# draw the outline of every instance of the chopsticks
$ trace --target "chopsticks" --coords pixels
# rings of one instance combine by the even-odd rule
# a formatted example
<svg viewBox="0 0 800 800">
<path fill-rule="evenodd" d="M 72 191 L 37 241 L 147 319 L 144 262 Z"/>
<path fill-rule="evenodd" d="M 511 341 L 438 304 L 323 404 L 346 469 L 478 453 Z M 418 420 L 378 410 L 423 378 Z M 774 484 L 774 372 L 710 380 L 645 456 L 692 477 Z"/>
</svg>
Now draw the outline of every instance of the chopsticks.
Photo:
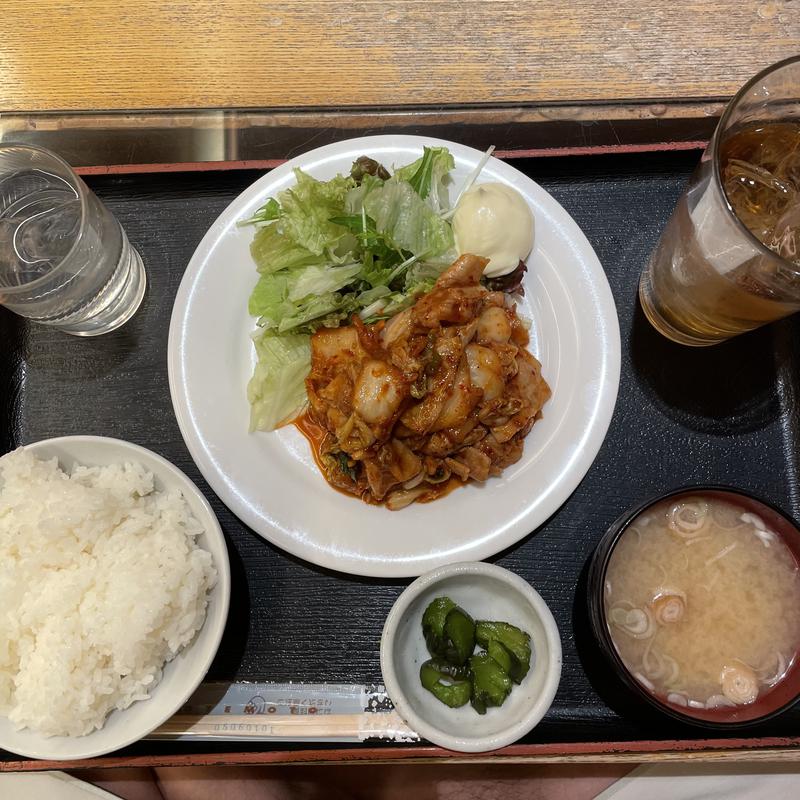
<svg viewBox="0 0 800 800">
<path fill-rule="evenodd" d="M 404 741 L 415 740 L 419 738 L 400 718 L 395 711 L 385 712 L 368 712 L 348 714 L 271 716 L 264 714 L 237 714 L 175 715 L 150 734 L 149 738 L 160 739 L 194 737 L 229 739 L 340 739 L 361 741 L 374 738 Z"/>
</svg>

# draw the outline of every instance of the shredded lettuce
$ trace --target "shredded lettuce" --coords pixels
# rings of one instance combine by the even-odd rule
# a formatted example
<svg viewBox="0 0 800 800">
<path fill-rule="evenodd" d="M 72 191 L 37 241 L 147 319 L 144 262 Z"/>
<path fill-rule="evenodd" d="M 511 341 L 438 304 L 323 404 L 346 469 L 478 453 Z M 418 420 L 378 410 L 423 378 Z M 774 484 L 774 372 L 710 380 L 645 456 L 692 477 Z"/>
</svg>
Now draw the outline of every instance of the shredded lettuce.
<svg viewBox="0 0 800 800">
<path fill-rule="evenodd" d="M 435 212 L 440 213 L 449 210 L 448 186 L 450 182 L 449 173 L 455 168 L 455 160 L 446 147 L 436 147 L 432 148 L 424 147 L 423 156 L 411 164 L 396 170 L 395 177 L 401 180 L 406 180 L 422 199 L 426 199 Z"/>
<path fill-rule="evenodd" d="M 332 251 L 347 231 L 342 227 L 330 222 L 331 217 L 336 216 L 343 207 L 346 194 L 354 185 L 353 178 L 338 176 L 329 181 L 324 182 L 316 180 L 299 169 L 294 169 L 297 185 L 282 192 L 279 197 L 281 209 L 278 218 L 286 235 L 299 245 L 316 255 Z"/>
<path fill-rule="evenodd" d="M 385 235 L 399 248 L 421 258 L 430 256 L 435 257 L 451 249 L 454 245 L 452 229 L 449 223 L 441 219 L 423 200 L 414 190 L 410 183 L 402 180 L 390 179 L 367 195 L 364 200 L 364 208 L 367 214 L 374 219 L 377 230 Z"/>
<path fill-rule="evenodd" d="M 330 263 L 331 259 L 324 255 L 316 255 L 297 243 L 287 235 L 281 231 L 277 224 L 270 224 L 258 230 L 251 245 L 251 254 L 261 275 L 267 275 L 281 271 L 313 265 L 325 266 Z"/>
<path fill-rule="evenodd" d="M 307 267 L 295 274 L 289 293 L 289 300 L 295 302 L 299 301 L 311 296 L 337 291 L 350 284 L 362 269 L 362 264 L 358 262 L 341 266 L 333 266 L 325 267 L 316 265 Z"/>
<path fill-rule="evenodd" d="M 243 226 L 252 224 L 257 225 L 277 219 L 280 214 L 280 205 L 274 198 L 270 198 L 265 205 L 260 208 L 253 216 L 247 219 L 239 221 L 238 225 Z"/>
<path fill-rule="evenodd" d="M 295 168 L 296 184 L 270 199 L 248 219 L 239 223 L 256 227 L 250 251 L 260 276 L 249 298 L 248 313 L 257 318 L 260 331 L 254 339 L 258 363 L 247 388 L 251 407 L 251 430 L 270 430 L 299 412 L 306 400 L 304 382 L 310 364 L 310 334 L 321 327 L 336 327 L 358 313 L 367 323 L 386 318 L 407 307 L 432 287 L 437 277 L 456 256 L 451 225 L 446 219 L 449 208 L 448 185 L 455 160 L 445 147 L 424 148 L 421 158 L 397 169 L 393 175 L 372 159 L 359 159 L 348 177 L 340 175 L 322 182 Z"/>
<path fill-rule="evenodd" d="M 250 430 L 272 430 L 294 417 L 306 402 L 305 379 L 310 371 L 310 337 L 306 335 L 276 335 L 268 331 L 256 333 L 254 343 L 258 359 L 253 375 L 248 384 L 247 395 L 251 405 Z"/>
</svg>

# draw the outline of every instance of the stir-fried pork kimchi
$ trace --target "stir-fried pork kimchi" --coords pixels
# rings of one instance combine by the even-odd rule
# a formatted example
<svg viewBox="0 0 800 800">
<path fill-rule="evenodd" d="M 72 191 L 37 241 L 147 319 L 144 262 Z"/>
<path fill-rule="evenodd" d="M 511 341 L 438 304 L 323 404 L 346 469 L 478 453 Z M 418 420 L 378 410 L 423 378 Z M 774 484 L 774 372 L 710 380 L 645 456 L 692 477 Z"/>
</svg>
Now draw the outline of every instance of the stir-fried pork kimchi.
<svg viewBox="0 0 800 800">
<path fill-rule="evenodd" d="M 413 306 L 385 322 L 367 325 L 355 317 L 351 326 L 320 330 L 312 336 L 312 366 L 306 382 L 310 406 L 300 426 L 306 433 L 315 428 L 318 460 L 328 482 L 371 503 L 383 503 L 397 510 L 415 501 L 432 500 L 462 482 L 487 480 L 521 458 L 524 440 L 551 394 L 538 361 L 525 349 L 529 338 L 508 295 L 484 288 L 479 281 L 488 260 L 467 254 L 459 258 Z"/>
</svg>

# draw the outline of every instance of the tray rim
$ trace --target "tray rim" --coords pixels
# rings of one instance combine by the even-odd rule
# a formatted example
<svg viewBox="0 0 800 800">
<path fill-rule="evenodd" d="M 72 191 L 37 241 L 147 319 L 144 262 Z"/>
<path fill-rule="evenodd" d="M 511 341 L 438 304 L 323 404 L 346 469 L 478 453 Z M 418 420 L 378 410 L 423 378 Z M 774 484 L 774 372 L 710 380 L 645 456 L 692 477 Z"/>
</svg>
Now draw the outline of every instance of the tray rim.
<svg viewBox="0 0 800 800">
<path fill-rule="evenodd" d="M 342 745 L 322 749 L 318 746 L 278 743 L 282 748 L 272 750 L 272 743 L 264 742 L 261 750 L 235 750 L 235 739 L 230 742 L 231 750 L 226 752 L 171 753 L 150 755 L 112 755 L 77 761 L 48 761 L 20 758 L 7 751 L 0 750 L 0 772 L 129 767 L 284 764 L 383 763 L 435 763 L 445 759 L 450 763 L 580 763 L 733 762 L 741 761 L 800 762 L 800 736 L 765 736 L 744 738 L 595 741 L 536 744 L 515 744 L 493 753 L 472 755 L 458 754 L 434 746 L 416 745 L 376 747 L 362 744 Z M 284 162 L 280 159 L 254 162 L 249 161 L 149 163 L 77 167 L 77 173 L 87 175 L 156 174 L 166 172 L 190 172 L 212 170 L 267 169 Z M 707 141 L 689 141 L 587 146 L 579 149 L 563 148 L 559 150 L 509 150 L 494 153 L 499 159 L 557 156 L 593 157 L 608 154 L 647 154 L 667 151 L 704 149 Z"/>
<path fill-rule="evenodd" d="M 117 174 L 171 171 L 270 168 L 311 147 L 312 141 L 318 145 L 379 132 L 416 135 L 457 140 L 482 151 L 493 144 L 501 157 L 534 157 L 704 148 L 725 106 L 725 97 L 704 100 L 682 99 L 666 102 L 655 101 L 546 103 L 430 107 L 426 106 L 283 109 L 279 108 L 243 108 L 17 111 L 0 112 L 0 140 L 36 144 L 58 150 L 80 174 Z"/>
<path fill-rule="evenodd" d="M 44 761 L 25 759 L 14 761 L 0 761 L 0 772 L 69 769 L 198 766 L 228 766 L 377 763 L 436 763 L 445 759 L 450 763 L 525 763 L 529 764 L 556 763 L 650 763 L 665 762 L 726 763 L 746 761 L 800 762 L 800 737 L 763 737 L 740 739 L 671 740 L 651 740 L 569 743 L 517 744 L 489 753 L 464 754 L 426 745 L 375 747 L 354 746 L 325 749 L 313 748 L 162 755 L 150 756 L 110 756 L 74 761 Z"/>
</svg>

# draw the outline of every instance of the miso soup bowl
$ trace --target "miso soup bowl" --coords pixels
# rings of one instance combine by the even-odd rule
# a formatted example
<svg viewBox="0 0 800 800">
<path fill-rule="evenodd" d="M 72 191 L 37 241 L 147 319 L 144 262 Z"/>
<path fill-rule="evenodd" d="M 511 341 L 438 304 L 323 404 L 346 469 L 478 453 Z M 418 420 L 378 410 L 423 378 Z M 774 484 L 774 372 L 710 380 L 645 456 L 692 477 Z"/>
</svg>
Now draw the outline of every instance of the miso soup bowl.
<svg viewBox="0 0 800 800">
<path fill-rule="evenodd" d="M 674 489 L 650 498 L 626 512 L 611 525 L 600 541 L 592 557 L 588 573 L 587 596 L 589 618 L 595 639 L 614 671 L 631 695 L 674 720 L 709 729 L 724 730 L 753 726 L 771 719 L 791 708 L 800 698 L 800 659 L 796 659 L 786 676 L 762 698 L 751 704 L 722 709 L 698 709 L 673 705 L 661 700 L 634 677 L 625 665 L 614 644 L 606 617 L 605 600 L 606 575 L 614 550 L 626 531 L 639 516 L 661 501 L 693 497 L 716 498 L 729 501 L 758 516 L 776 533 L 789 548 L 797 560 L 800 561 L 800 528 L 794 520 L 770 503 L 742 490 L 718 485 L 694 485 Z"/>
</svg>

